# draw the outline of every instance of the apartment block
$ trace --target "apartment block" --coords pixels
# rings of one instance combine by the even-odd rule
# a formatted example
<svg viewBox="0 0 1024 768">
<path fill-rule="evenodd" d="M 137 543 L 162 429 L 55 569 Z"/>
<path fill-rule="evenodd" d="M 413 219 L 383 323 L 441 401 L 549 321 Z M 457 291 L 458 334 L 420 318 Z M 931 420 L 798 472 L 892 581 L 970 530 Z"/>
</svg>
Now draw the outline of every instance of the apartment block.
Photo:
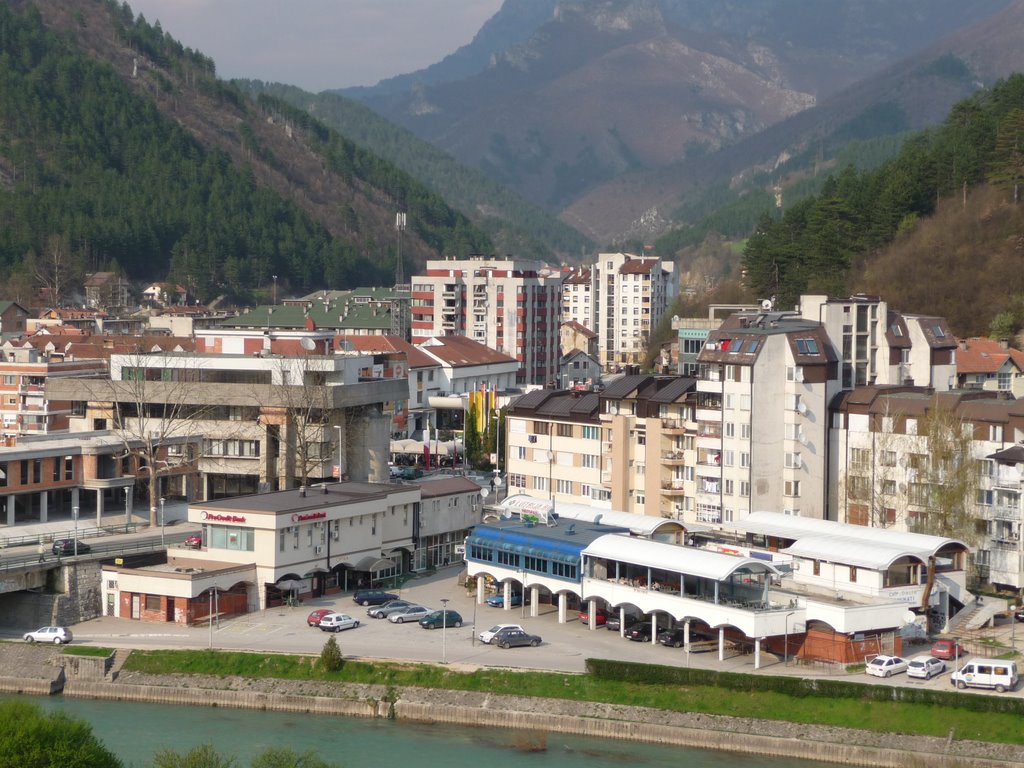
<svg viewBox="0 0 1024 768">
<path fill-rule="evenodd" d="M 427 261 L 425 272 L 412 278 L 411 297 L 411 341 L 418 344 L 432 337 L 464 336 L 516 359 L 519 364 L 517 384 L 549 384 L 558 374 L 561 273 L 536 260 L 478 258 Z"/>
<path fill-rule="evenodd" d="M 1021 544 L 1021 495 L 1024 464 L 1024 404 L 993 392 L 963 391 L 939 392 L 923 387 L 860 387 L 842 394 L 833 407 L 829 454 L 830 517 L 839 521 L 903 531 L 942 533 L 936 529 L 953 524 L 958 530 L 943 533 L 966 541 L 974 552 L 979 578 L 1012 589 L 1024 588 L 1024 549 Z M 951 519 L 940 513 L 939 494 L 949 495 L 956 486 L 966 498 L 965 516 Z"/>
</svg>

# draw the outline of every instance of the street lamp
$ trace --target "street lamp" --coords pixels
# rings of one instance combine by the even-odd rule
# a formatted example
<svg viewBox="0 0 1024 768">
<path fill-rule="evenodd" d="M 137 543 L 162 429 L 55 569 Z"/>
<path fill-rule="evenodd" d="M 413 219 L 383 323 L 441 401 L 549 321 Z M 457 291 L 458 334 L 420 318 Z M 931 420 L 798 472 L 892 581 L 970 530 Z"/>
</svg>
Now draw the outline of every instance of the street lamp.
<svg viewBox="0 0 1024 768">
<path fill-rule="evenodd" d="M 499 504 L 500 489 L 502 485 L 502 480 L 499 473 L 499 469 L 495 468 L 493 477 L 490 483 L 494 491 L 494 503 Z"/>
<path fill-rule="evenodd" d="M 131 523 L 131 518 L 129 505 L 130 497 L 131 490 L 129 486 L 124 486 L 125 500 L 125 511 L 126 533 L 127 531 L 127 526 Z"/>
<path fill-rule="evenodd" d="M 78 551 L 78 527 L 79 507 L 75 505 L 72 509 L 72 513 L 74 524 L 74 556 L 77 557 Z"/>
<path fill-rule="evenodd" d="M 164 514 L 165 498 L 161 497 L 159 500 L 160 508 L 161 541 L 161 547 L 165 546 L 165 518 Z"/>
<path fill-rule="evenodd" d="M 219 610 L 219 599 L 218 592 L 216 587 L 211 587 L 209 595 L 209 611 L 208 615 L 209 633 L 209 649 L 213 650 L 213 625 L 215 610 Z"/>
<path fill-rule="evenodd" d="M 449 598 L 441 598 L 442 608 L 442 663 L 447 665 L 446 644 L 446 628 L 447 612 L 446 607 L 449 602 Z"/>
<path fill-rule="evenodd" d="M 784 666 L 788 666 L 788 636 L 789 632 L 788 625 L 789 617 L 795 614 L 795 611 L 791 611 L 786 613 L 784 618 L 785 626 L 784 658 Z"/>
<path fill-rule="evenodd" d="M 277 290 L 277 274 L 272 275 L 273 283 L 273 299 L 272 303 L 276 306 Z"/>
</svg>

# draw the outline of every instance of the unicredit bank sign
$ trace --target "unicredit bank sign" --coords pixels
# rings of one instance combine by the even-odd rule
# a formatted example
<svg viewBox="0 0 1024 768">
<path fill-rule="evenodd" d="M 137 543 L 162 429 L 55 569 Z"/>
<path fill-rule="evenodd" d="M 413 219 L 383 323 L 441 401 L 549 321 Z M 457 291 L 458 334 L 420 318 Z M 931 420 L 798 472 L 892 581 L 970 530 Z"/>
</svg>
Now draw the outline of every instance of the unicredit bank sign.
<svg viewBox="0 0 1024 768">
<path fill-rule="evenodd" d="M 310 520 L 325 519 L 328 514 L 324 511 L 317 512 L 296 514 L 291 514 L 291 522 L 301 522 Z"/>
<path fill-rule="evenodd" d="M 202 511 L 200 516 L 203 521 L 216 522 L 239 523 L 245 523 L 246 520 L 245 516 L 229 514 L 221 514 Z"/>
</svg>

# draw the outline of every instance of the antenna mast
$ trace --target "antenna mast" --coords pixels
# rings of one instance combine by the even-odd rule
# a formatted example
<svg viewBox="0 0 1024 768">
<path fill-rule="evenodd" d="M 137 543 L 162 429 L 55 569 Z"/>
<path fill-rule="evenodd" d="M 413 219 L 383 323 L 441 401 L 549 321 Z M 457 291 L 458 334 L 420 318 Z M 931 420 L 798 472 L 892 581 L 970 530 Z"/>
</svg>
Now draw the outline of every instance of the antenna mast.
<svg viewBox="0 0 1024 768">
<path fill-rule="evenodd" d="M 402 234 L 406 227 L 406 212 L 398 212 L 396 215 L 395 226 L 397 233 L 397 252 L 395 276 L 395 287 L 403 285 L 404 279 L 402 257 Z"/>
</svg>

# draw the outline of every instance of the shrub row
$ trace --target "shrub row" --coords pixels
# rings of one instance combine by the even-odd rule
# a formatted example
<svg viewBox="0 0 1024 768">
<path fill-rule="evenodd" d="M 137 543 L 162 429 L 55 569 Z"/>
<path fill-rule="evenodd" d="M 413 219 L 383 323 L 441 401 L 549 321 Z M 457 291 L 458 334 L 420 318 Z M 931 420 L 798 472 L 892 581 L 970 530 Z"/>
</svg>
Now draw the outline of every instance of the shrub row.
<svg viewBox="0 0 1024 768">
<path fill-rule="evenodd" d="M 892 701 L 933 705 L 979 712 L 994 712 L 1024 715 L 1024 700 L 1014 697 L 938 690 L 858 683 L 840 680 L 771 675 L 756 675 L 700 669 L 672 667 L 602 659 L 587 659 L 587 671 L 596 678 L 645 685 L 673 685 L 715 687 L 744 692 L 762 691 L 778 693 L 799 698 L 816 697 L 835 699 L 852 699 L 883 702 Z"/>
</svg>

